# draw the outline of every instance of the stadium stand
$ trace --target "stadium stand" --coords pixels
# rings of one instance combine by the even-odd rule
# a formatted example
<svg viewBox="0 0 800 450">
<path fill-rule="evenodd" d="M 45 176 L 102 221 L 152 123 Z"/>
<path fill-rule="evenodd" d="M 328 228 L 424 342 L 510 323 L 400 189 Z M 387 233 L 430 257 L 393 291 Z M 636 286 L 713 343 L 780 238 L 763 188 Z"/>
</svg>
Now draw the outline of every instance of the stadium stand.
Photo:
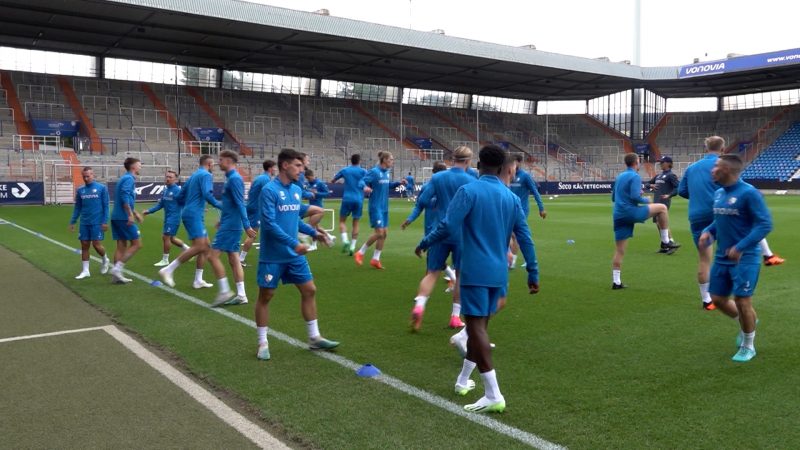
<svg viewBox="0 0 800 450">
<path fill-rule="evenodd" d="M 762 152 L 746 169 L 743 174 L 743 179 L 759 179 L 785 181 L 800 178 L 800 123 L 796 122 L 771 145 Z"/>
</svg>

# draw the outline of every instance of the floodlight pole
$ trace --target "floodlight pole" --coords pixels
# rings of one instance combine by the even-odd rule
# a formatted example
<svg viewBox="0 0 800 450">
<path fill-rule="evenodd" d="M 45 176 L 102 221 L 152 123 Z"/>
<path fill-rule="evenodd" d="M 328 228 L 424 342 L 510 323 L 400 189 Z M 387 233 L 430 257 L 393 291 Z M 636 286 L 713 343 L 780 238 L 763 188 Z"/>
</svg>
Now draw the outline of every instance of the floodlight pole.
<svg viewBox="0 0 800 450">
<path fill-rule="evenodd" d="M 178 98 L 178 66 L 177 61 L 174 66 L 174 72 L 175 94 L 176 118 L 176 127 L 178 127 L 176 131 L 176 138 L 178 154 L 178 167 L 177 169 L 178 175 L 180 178 L 181 168 L 181 145 L 180 138 L 182 134 L 179 127 L 180 113 Z"/>
<path fill-rule="evenodd" d="M 301 95 L 302 87 L 301 85 L 298 91 L 298 143 L 297 141 L 298 147 L 302 148 L 302 127 L 301 104 Z"/>
</svg>

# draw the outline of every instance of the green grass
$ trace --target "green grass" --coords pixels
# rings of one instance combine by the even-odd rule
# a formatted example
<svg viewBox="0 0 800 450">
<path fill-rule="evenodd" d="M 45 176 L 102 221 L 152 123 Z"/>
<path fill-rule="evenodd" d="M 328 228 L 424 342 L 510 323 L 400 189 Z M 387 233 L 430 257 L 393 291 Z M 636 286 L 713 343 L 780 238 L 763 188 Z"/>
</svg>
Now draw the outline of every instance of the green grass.
<svg viewBox="0 0 800 450">
<path fill-rule="evenodd" d="M 541 294 L 528 296 L 523 270 L 510 273 L 509 306 L 492 321 L 490 329 L 499 381 L 509 407 L 496 419 L 570 448 L 790 448 L 800 441 L 795 414 L 800 391 L 797 318 L 800 312 L 795 286 L 800 247 L 791 237 L 791 227 L 800 220 L 797 197 L 768 197 L 776 226 L 769 238 L 772 249 L 788 259 L 784 266 L 763 268 L 754 301 L 761 320 L 756 343 L 759 354 L 750 364 L 731 363 L 737 325 L 717 312 L 702 311 L 695 279 L 696 259 L 686 219 L 686 202 L 676 199 L 671 212 L 673 236 L 685 245 L 673 256 L 657 255 L 658 239 L 654 224 L 638 224 L 623 267 L 624 291 L 611 291 L 610 261 L 614 247 L 608 196 L 561 197 L 547 202 L 548 219 L 530 218 L 541 269 Z M 194 373 L 249 400 L 265 418 L 297 443 L 323 448 L 513 448 L 522 444 L 378 383 L 356 377 L 352 372 L 308 352 L 271 340 L 272 362 L 255 361 L 255 331 L 142 283 L 113 287 L 96 273 L 90 280 L 79 282 L 71 279 L 80 270 L 78 256 L 7 226 L 0 226 L 0 243 L 16 251 L 146 339 L 179 354 Z M 412 252 L 421 235 L 421 219 L 405 232 L 398 229 L 411 206 L 402 200 L 392 202 L 390 235 L 382 258 L 386 272 L 356 266 L 336 248 L 314 252 L 309 258 L 317 285 L 321 332 L 327 337 L 343 341 L 338 353 L 358 363 L 373 363 L 386 373 L 429 392 L 461 404 L 478 398 L 477 393 L 462 400 L 450 392 L 461 363 L 448 344 L 449 301 L 441 284 L 430 301 L 421 333 L 411 334 L 407 328 L 408 315 L 424 265 Z M 77 245 L 76 237 L 66 231 L 71 207 L 21 207 L 0 209 L 0 216 L 59 240 Z M 272 327 L 305 341 L 305 326 L 300 317 L 296 289 L 282 286 L 272 304 Z M 160 257 L 160 216 L 154 216 L 143 225 L 144 247 L 127 268 L 155 278 L 154 264 Z M 176 278 L 179 288 L 210 302 L 216 290 L 194 291 L 189 288 L 194 269 L 181 267 Z M 255 267 L 246 269 L 249 298 L 256 299 Z M 252 305 L 230 309 L 252 319 Z"/>
</svg>

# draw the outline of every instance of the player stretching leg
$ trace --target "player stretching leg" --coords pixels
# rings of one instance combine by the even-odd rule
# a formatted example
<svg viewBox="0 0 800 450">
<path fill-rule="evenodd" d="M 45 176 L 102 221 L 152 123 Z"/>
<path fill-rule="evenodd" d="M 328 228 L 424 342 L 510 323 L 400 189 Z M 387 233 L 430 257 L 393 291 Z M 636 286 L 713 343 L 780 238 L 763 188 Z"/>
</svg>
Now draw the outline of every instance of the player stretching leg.
<svg viewBox="0 0 800 450">
<path fill-rule="evenodd" d="M 102 243 L 104 239 L 104 232 L 108 230 L 109 197 L 107 187 L 96 182 L 92 167 L 83 167 L 82 175 L 85 185 L 76 190 L 74 209 L 69 224 L 70 231 L 74 232 L 76 220 L 80 219 L 79 238 L 81 245 L 82 270 L 74 279 L 81 279 L 90 277 L 89 261 L 90 244 L 102 259 L 101 274 L 108 273 L 110 263 Z"/>
</svg>

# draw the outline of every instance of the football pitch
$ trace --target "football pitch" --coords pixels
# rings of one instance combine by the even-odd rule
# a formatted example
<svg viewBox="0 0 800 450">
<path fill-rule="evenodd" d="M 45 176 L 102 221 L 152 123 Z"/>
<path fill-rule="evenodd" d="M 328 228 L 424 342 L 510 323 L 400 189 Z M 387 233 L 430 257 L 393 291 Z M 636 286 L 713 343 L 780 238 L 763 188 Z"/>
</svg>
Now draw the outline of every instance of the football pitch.
<svg viewBox="0 0 800 450">
<path fill-rule="evenodd" d="M 477 390 L 462 398 L 452 392 L 462 361 L 448 344 L 450 300 L 442 280 L 428 304 L 421 331 L 411 334 L 407 321 L 425 264 L 412 253 L 422 234 L 422 217 L 404 232 L 399 227 L 413 206 L 404 200 L 392 200 L 389 236 L 381 259 L 387 270 L 359 267 L 337 246 L 310 253 L 309 260 L 316 284 L 321 334 L 342 343 L 334 354 L 310 352 L 302 347 L 307 337 L 296 288 L 282 285 L 271 303 L 270 362 L 257 361 L 252 307 L 258 293 L 255 278 L 256 251 L 251 252 L 245 274 L 250 304 L 214 310 L 207 308 L 217 289 L 192 290 L 193 263 L 177 270 L 175 290 L 151 285 L 161 253 L 161 213 L 149 216 L 141 227 L 144 247 L 125 268 L 134 273 L 131 285 L 114 286 L 93 261 L 91 279 L 73 280 L 80 270 L 77 236 L 67 229 L 72 206 L 0 207 L 0 243 L 104 313 L 80 323 L 81 313 L 71 312 L 82 327 L 114 324 L 167 355 L 194 379 L 225 395 L 227 402 L 292 447 L 309 448 L 573 448 L 794 448 L 800 444 L 800 427 L 796 427 L 800 380 L 798 273 L 800 246 L 791 236 L 800 218 L 799 197 L 767 196 L 775 227 L 768 237 L 772 250 L 788 260 L 783 266 L 762 267 L 754 303 L 760 319 L 756 343 L 758 356 L 747 365 L 731 362 L 738 325 L 718 312 L 702 310 L 695 276 L 696 260 L 686 217 L 686 200 L 675 198 L 670 213 L 672 236 L 684 246 L 672 255 L 658 254 L 658 234 L 653 223 L 638 224 L 624 260 L 622 279 L 630 288 L 612 292 L 610 267 L 613 250 L 610 195 L 544 197 L 549 218 L 530 217 L 540 267 L 541 293 L 528 295 L 524 268 L 510 272 L 509 305 L 491 321 L 489 330 L 500 387 L 508 405 L 501 415 L 477 416 L 460 412 L 460 406 L 481 397 L 482 386 L 476 371 Z M 33 283 L 25 296 L 0 293 L 2 312 L 20 317 L 0 317 L 4 336 L 38 333 L 35 329 L 8 331 L 40 314 L 37 296 L 55 295 Z M 35 364 L 21 365 L 37 355 L 33 342 L 12 355 L 18 370 L 8 371 L 6 391 L 37 378 L 47 383 Z M 69 413 L 51 415 L 51 440 L 38 435 L 40 446 L 60 447 L 59 438 L 75 431 L 66 425 L 71 415 L 85 414 L 79 401 Z M 180 442 L 164 438 L 163 447 L 212 447 L 207 434 L 184 432 Z M 75 359 L 65 358 L 58 379 L 81 378 L 86 372 Z M 87 352 L 113 352 L 88 340 L 80 334 L 65 348 Z M 377 366 L 385 376 L 375 379 L 356 377 L 354 369 L 367 362 Z M 232 432 L 228 448 L 237 448 L 249 442 Z M 6 264 L 4 278 L 28 276 Z M 135 394 L 107 394 L 112 405 Z M 211 235 L 218 214 L 210 211 L 206 221 Z M 58 323 L 58 309 L 39 319 Z M 14 408 L 0 404 L 5 418 L 15 414 Z M 212 421 L 204 411 L 194 411 L 198 421 Z M 359 244 L 370 234 L 364 219 Z M 106 250 L 114 251 L 110 233 L 106 233 Z M 91 445 L 89 437 L 66 446 Z M 161 422 L 159 433 L 169 437 L 169 429 Z M 26 429 L 9 425 L 2 434 Z M 326 207 L 338 210 L 338 201 L 327 201 Z M 216 282 L 208 266 L 205 281 Z M 15 390 L 35 397 L 35 390 Z M 212 433 L 223 440 L 226 430 Z M 32 397 L 26 403 L 47 403 Z"/>
</svg>

